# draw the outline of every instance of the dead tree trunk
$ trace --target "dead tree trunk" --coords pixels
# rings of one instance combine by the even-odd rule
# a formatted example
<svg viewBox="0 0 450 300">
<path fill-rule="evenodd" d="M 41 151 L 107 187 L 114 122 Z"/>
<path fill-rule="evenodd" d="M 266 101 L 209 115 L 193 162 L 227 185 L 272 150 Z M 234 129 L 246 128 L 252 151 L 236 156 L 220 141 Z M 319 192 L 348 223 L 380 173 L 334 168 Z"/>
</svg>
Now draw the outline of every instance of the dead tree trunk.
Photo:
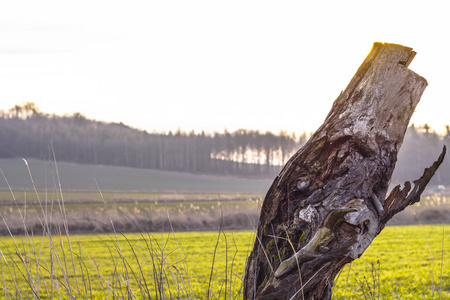
<svg viewBox="0 0 450 300">
<path fill-rule="evenodd" d="M 413 203 L 418 202 L 421 194 L 445 156 L 445 147 L 437 161 L 429 168 L 425 170 L 422 177 L 411 184 L 407 181 L 403 188 L 395 187 L 387 198 L 386 194 L 408 123 L 427 84 L 426 80 L 407 68 L 416 53 L 412 49 L 398 45 L 375 43 L 371 51 L 345 90 L 335 101 L 324 123 L 301 149 L 289 160 L 268 191 L 262 207 L 255 244 L 247 263 L 244 284 L 244 299 L 330 299 L 335 277 L 344 265 L 361 256 L 365 250 L 384 227 L 390 218 Z"/>
</svg>

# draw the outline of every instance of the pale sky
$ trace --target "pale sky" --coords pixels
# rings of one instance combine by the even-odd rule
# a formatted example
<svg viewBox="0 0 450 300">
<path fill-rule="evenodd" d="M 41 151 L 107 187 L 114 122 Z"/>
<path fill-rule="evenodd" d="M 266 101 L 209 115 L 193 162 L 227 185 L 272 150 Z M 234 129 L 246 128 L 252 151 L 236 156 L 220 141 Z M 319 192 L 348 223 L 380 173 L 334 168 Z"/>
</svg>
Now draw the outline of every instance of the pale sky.
<svg viewBox="0 0 450 300">
<path fill-rule="evenodd" d="M 450 47 L 450 1 L 213 1 L 44 1 L 0 1 L 0 109 L 6 109 L 26 101 L 34 102 L 43 112 L 60 114 L 80 112 L 90 118 L 106 121 L 122 122 L 133 127 L 154 131 L 184 130 L 209 131 L 235 130 L 240 128 L 292 132 L 315 131 L 323 121 L 340 91 L 344 90 L 375 42 L 389 42 L 411 47 L 418 53 L 409 68 L 427 79 L 429 84 L 412 119 L 417 126 L 427 122 L 435 130 L 443 133 L 445 124 L 450 124 L 450 61 L 448 54 Z"/>
</svg>

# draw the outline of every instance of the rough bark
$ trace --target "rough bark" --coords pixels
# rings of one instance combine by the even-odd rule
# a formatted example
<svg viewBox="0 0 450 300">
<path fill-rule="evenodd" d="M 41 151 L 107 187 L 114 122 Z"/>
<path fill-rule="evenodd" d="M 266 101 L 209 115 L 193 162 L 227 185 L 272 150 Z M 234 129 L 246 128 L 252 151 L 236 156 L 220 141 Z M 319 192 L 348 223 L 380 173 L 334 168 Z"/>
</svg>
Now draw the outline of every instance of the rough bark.
<svg viewBox="0 0 450 300">
<path fill-rule="evenodd" d="M 244 299 L 330 299 L 335 276 L 348 263 L 361 256 L 365 250 L 393 216 L 413 203 L 418 202 L 421 194 L 445 156 L 445 148 L 436 162 L 426 170 L 421 178 L 413 182 L 414 187 L 407 181 L 403 188 L 397 186 L 386 196 L 401 144 L 410 119 L 427 84 L 425 79 L 407 68 L 416 53 L 412 49 L 398 45 L 375 43 L 371 51 L 347 87 L 335 101 L 330 112 L 322 125 L 309 140 L 287 163 L 275 180 L 267 193 L 263 204 L 254 247 L 247 261 L 244 283 Z"/>
</svg>

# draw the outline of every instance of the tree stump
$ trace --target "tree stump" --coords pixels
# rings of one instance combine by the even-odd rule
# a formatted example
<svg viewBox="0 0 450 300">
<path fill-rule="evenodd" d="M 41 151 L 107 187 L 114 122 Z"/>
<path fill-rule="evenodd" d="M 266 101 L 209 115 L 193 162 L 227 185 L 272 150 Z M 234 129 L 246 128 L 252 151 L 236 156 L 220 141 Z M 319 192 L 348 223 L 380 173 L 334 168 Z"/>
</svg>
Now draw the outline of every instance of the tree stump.
<svg viewBox="0 0 450 300">
<path fill-rule="evenodd" d="M 416 54 L 411 48 L 393 44 L 376 43 L 345 90 L 337 98 L 323 124 L 303 147 L 289 160 L 268 191 L 262 206 L 254 247 L 247 261 L 244 283 L 244 299 L 330 299 L 335 277 L 344 265 L 361 256 L 365 250 L 393 216 L 410 205 L 419 201 L 421 194 L 445 156 L 445 147 L 437 161 L 417 180 L 405 183 L 403 188 L 397 186 L 386 196 L 401 144 L 410 119 L 427 84 L 425 79 L 408 69 L 409 64 Z"/>
</svg>

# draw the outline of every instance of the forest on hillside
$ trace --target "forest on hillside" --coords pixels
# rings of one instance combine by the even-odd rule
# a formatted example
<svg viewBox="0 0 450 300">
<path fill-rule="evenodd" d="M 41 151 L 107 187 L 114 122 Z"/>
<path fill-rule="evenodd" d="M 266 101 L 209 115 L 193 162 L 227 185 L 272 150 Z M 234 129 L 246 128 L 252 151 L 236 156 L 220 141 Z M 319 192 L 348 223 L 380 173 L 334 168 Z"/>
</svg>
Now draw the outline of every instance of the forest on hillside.
<svg viewBox="0 0 450 300">
<path fill-rule="evenodd" d="M 42 112 L 32 103 L 26 103 L 17 105 L 7 111 L 0 112 L 0 158 L 25 157 L 25 158 L 52 159 L 54 150 L 56 160 L 76 163 L 110 165 L 205 174 L 227 175 L 260 178 L 275 177 L 281 167 L 297 149 L 307 141 L 306 133 L 298 137 L 282 132 L 278 134 L 248 130 L 210 134 L 189 132 L 150 133 L 146 131 L 134 129 L 121 123 L 106 123 L 88 119 L 78 112 L 68 116 L 49 115 Z"/>
<path fill-rule="evenodd" d="M 149 132 L 132 128 L 121 123 L 107 123 L 88 119 L 78 112 L 68 116 L 50 115 L 42 112 L 32 102 L 16 105 L 7 111 L 0 111 L 0 158 L 20 157 L 52 160 L 53 152 L 57 160 L 85 164 L 110 165 L 194 173 L 261 178 L 274 178 L 284 164 L 308 139 L 306 132 L 299 136 L 282 132 L 277 134 L 243 129 L 234 132 L 212 133 L 178 132 L 161 133 Z M 444 144 L 450 147 L 450 127 L 446 126 L 447 132 L 443 135 L 438 134 L 425 124 L 419 127 L 412 125 L 407 130 L 392 183 L 401 183 L 407 180 L 418 179 L 424 168 L 429 166 L 438 156 Z M 446 159 L 433 180 L 434 184 L 450 185 L 450 162 Z"/>
</svg>

